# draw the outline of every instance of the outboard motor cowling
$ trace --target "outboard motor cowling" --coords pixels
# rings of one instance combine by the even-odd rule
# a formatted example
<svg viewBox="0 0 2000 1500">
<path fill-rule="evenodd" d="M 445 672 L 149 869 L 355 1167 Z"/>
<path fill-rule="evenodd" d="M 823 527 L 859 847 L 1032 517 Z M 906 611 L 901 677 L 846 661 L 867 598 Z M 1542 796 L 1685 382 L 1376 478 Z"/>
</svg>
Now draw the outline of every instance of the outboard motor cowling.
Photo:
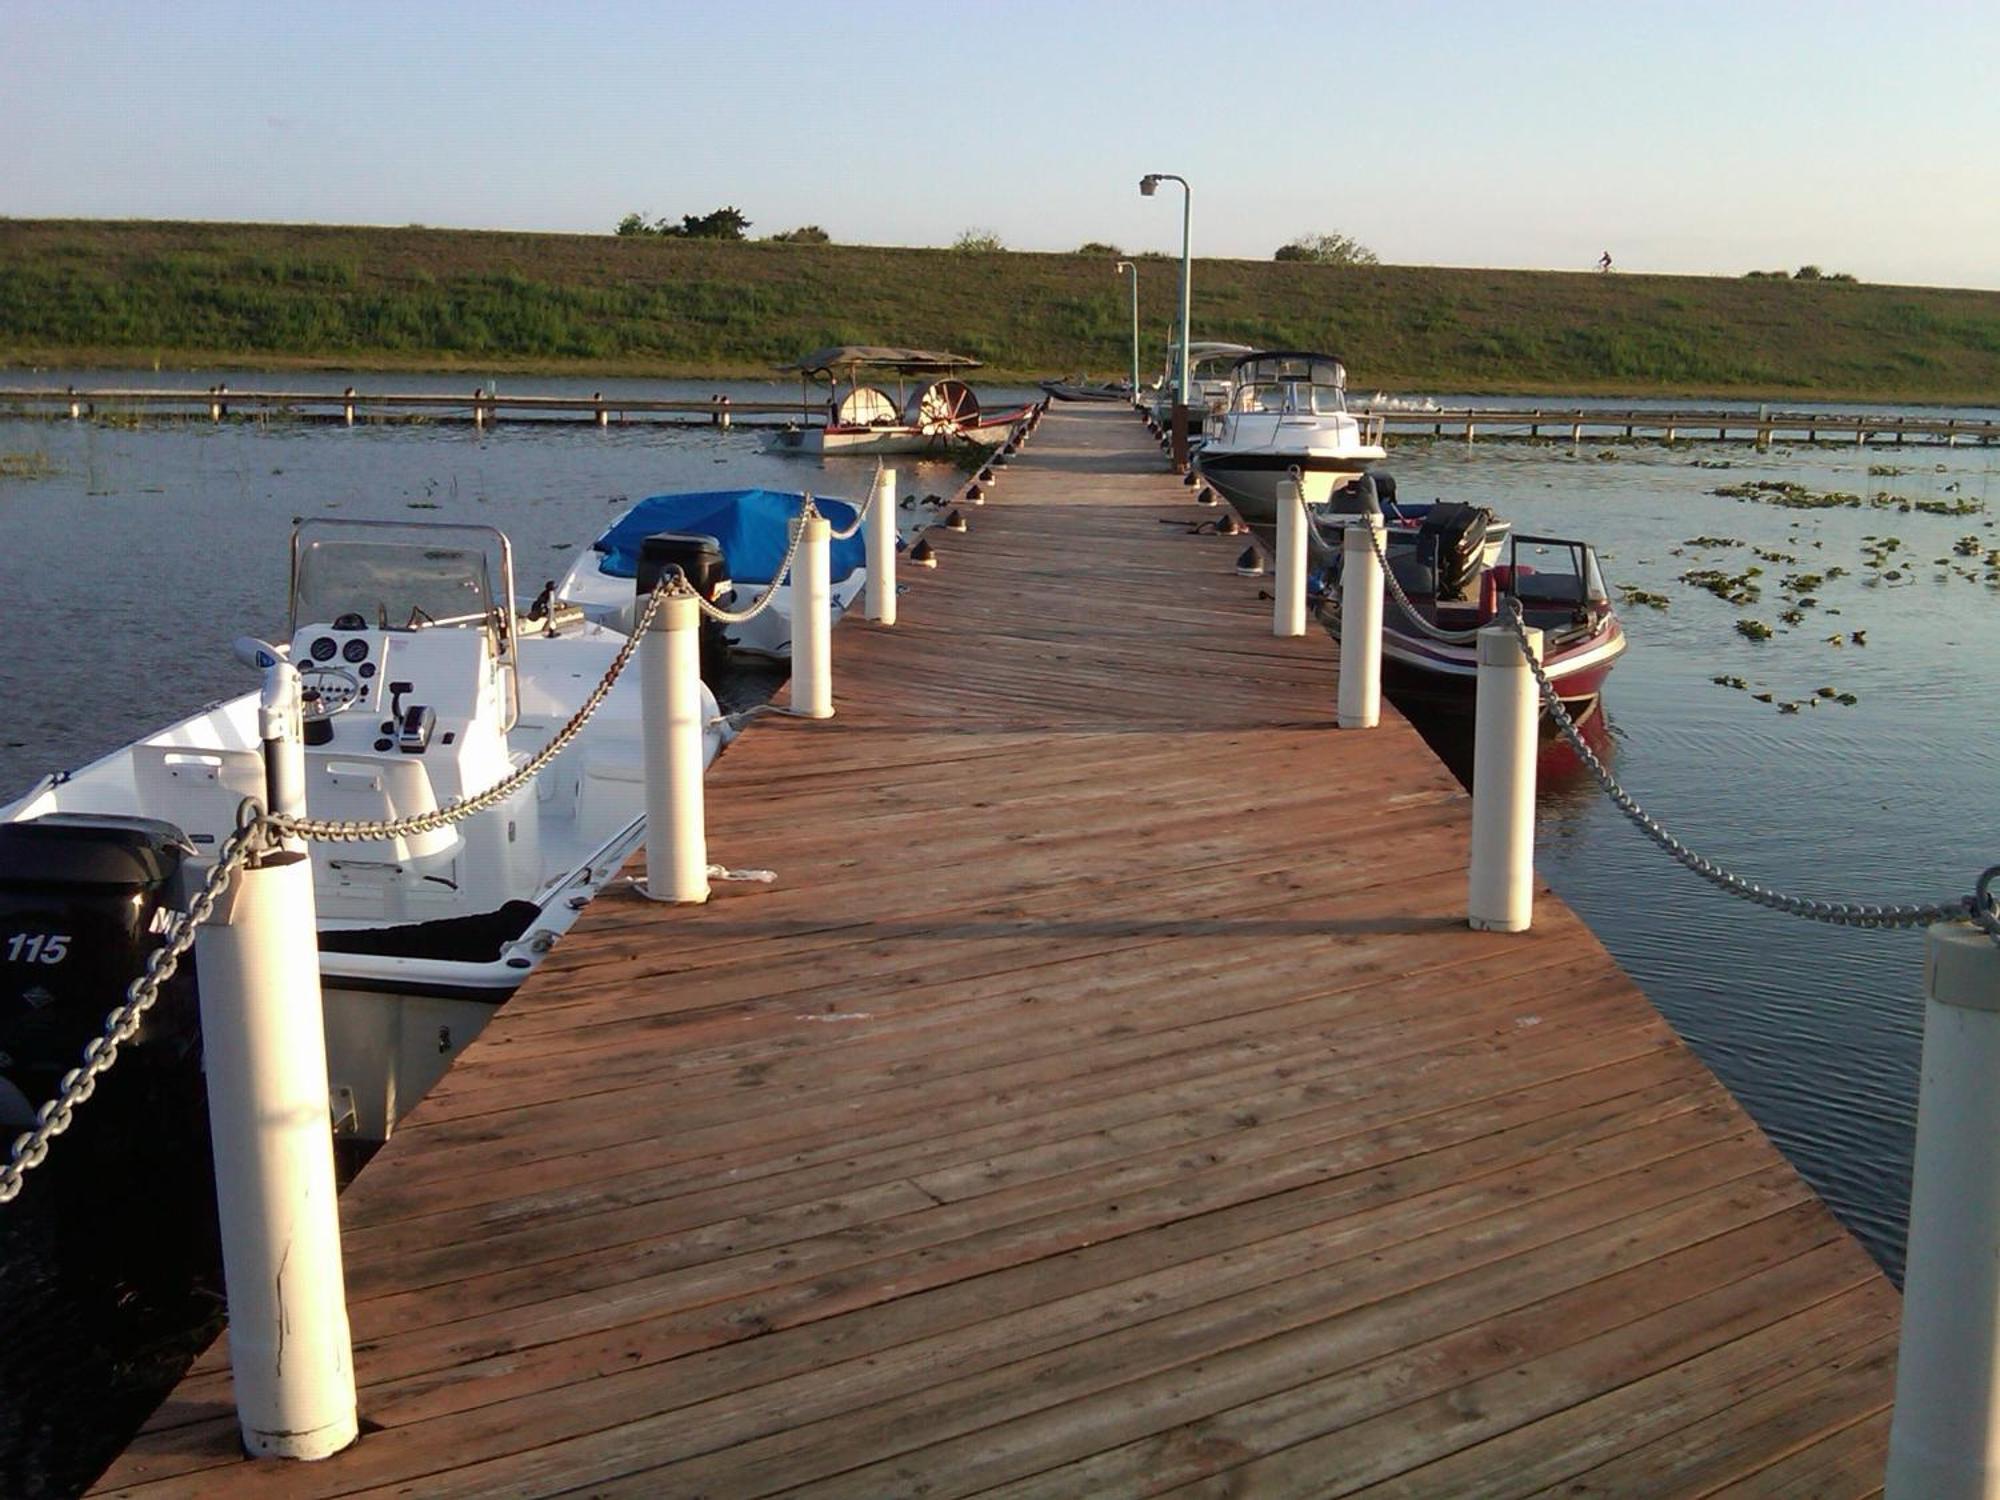
<svg viewBox="0 0 2000 1500">
<path fill-rule="evenodd" d="M 636 564 L 636 594 L 643 602 L 669 568 L 678 567 L 692 588 L 713 605 L 730 589 L 726 557 L 717 538 L 703 534 L 656 533 L 642 539 Z M 701 676 L 713 689 L 730 662 L 730 644 L 723 623 L 703 616 L 700 634 Z"/>
<path fill-rule="evenodd" d="M 1461 599 L 1480 573 L 1488 531 L 1494 517 L 1489 509 L 1462 502 L 1439 502 L 1433 505 L 1419 526 L 1418 554 L 1432 559 L 1437 599 Z"/>
<path fill-rule="evenodd" d="M 186 863 L 196 852 L 179 829 L 158 820 L 52 813 L 30 821 L 0 824 L 0 1124 L 12 1129 L 32 1124 L 34 1109 L 57 1092 L 62 1076 L 80 1063 L 85 1045 L 99 1034 L 186 899 Z M 109 1126 L 120 1099 L 150 1112 L 192 1092 L 199 1107 L 200 1015 L 190 952 L 87 1107 L 77 1113 L 78 1129 Z M 159 1130 L 170 1122 L 155 1119 L 148 1128 Z"/>
</svg>

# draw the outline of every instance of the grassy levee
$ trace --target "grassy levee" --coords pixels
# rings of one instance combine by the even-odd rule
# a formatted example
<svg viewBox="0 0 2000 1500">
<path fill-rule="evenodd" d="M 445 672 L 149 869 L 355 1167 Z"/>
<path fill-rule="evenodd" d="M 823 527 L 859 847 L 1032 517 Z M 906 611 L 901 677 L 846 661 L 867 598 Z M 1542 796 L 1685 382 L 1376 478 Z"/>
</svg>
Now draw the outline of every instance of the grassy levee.
<svg viewBox="0 0 2000 1500">
<path fill-rule="evenodd" d="M 0 362 L 18 365 L 165 364 L 672 375 L 759 375 L 809 347 L 842 342 L 893 342 L 961 350 L 987 360 L 992 377 L 1123 372 L 1129 357 L 1126 284 L 1100 256 L 846 246 L 807 246 L 423 229 L 0 219 Z M 1196 336 L 1337 350 L 1347 359 L 1356 389 L 1740 395 L 1945 401 L 2000 400 L 2000 293 L 1829 282 L 1202 260 L 1195 272 Z M 1178 262 L 1142 261 L 1142 340 L 1150 376 L 1173 312 Z"/>
</svg>

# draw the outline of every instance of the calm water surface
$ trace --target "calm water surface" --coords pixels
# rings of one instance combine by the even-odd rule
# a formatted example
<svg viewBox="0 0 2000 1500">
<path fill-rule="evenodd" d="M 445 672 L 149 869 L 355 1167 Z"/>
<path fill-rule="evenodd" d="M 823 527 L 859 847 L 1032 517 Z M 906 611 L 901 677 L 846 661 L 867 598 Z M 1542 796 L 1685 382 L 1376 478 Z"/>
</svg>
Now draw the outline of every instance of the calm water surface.
<svg viewBox="0 0 2000 1500">
<path fill-rule="evenodd" d="M 1623 608 L 1632 647 L 1606 693 L 1614 767 L 1642 803 L 1690 844 L 1760 882 L 1814 896 L 1904 901 L 1957 895 L 2000 853 L 2000 664 L 1988 649 L 2000 604 L 1980 558 L 1953 554 L 1962 537 L 2000 546 L 1992 514 L 1943 517 L 1885 509 L 1789 510 L 1714 496 L 1714 487 L 1753 478 L 1788 479 L 1815 489 L 2000 505 L 2000 449 L 1615 445 L 1462 443 L 1397 440 L 1389 463 L 1408 499 L 1471 499 L 1512 516 L 1518 528 L 1593 540 L 1611 581 L 1668 596 L 1666 609 Z M 482 435 L 464 427 L 195 422 L 141 426 L 0 419 L 0 454 L 37 456 L 47 475 L 0 480 L 0 800 L 251 681 L 227 651 L 233 633 L 282 629 L 288 533 L 300 516 L 488 521 L 512 536 L 524 599 L 629 501 L 660 490 L 765 484 L 862 499 L 873 461 L 777 458 L 754 432 L 506 423 Z M 1725 898 L 1664 859 L 1587 784 L 1544 786 L 1538 865 L 1885 1267 L 1900 1272 L 1920 1023 L 1921 936 L 1811 926 Z M 62 1413 L 81 1391 L 140 1410 L 186 1343 L 187 1300 L 109 1281 L 57 1294 L 47 1214 L 31 1193 L 0 1228 L 0 1316 L 23 1334 L 0 1366 L 0 1491 L 61 1494 L 91 1462 L 61 1447 Z M 343 385 L 351 376 L 81 375 L 67 372 L 0 382 Z M 520 388 L 783 397 L 786 385 L 521 380 Z M 1740 609 L 1677 580 L 1689 569 L 1757 567 L 1764 598 Z M 47 1350 L 79 1344 L 113 1369 L 29 1396 Z M 1822 582 L 1796 628 L 1781 623 L 1783 576 L 1835 567 L 1849 575 Z M 1823 685 L 1857 697 L 1785 714 L 1751 695 L 1810 700 Z M 467 377 L 374 377 L 380 388 L 471 389 Z M 1868 540 L 1897 537 L 1893 581 L 1863 561 Z M 947 491 L 956 473 L 906 470 L 904 491 Z M 1779 632 L 1761 643 L 1737 633 L 1738 618 L 1760 618 Z M 1861 629 L 1866 646 L 1827 643 Z"/>
</svg>

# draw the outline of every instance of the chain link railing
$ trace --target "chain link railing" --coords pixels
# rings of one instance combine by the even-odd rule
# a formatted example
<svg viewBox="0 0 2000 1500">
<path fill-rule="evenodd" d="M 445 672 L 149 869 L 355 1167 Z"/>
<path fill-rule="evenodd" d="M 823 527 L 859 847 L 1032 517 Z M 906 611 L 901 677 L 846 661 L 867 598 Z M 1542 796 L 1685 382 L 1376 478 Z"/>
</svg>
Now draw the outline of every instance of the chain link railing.
<svg viewBox="0 0 2000 1500">
<path fill-rule="evenodd" d="M 2000 866 L 1990 867 L 1980 875 L 1974 893 L 1949 901 L 1902 904 L 1818 900 L 1775 891 L 1742 878 L 1684 844 L 1644 810 L 1594 752 L 1560 698 L 1529 639 L 1520 600 L 1508 596 L 1502 618 L 1517 639 L 1553 723 L 1613 804 L 1650 840 L 1681 865 L 1726 893 L 1778 912 L 1828 924 L 1876 929 L 1921 928 L 1938 922 L 1969 920 L 2000 944 L 2000 916 L 1995 913 L 1990 886 L 2000 875 Z"/>
<path fill-rule="evenodd" d="M 849 540 L 859 534 L 876 499 L 876 485 L 871 485 L 868 497 L 858 508 L 854 521 L 844 529 L 830 528 L 830 540 L 841 541 Z M 808 494 L 807 501 L 812 500 Z M 881 471 L 878 465 L 878 476 Z"/>
<path fill-rule="evenodd" d="M 82 1064 L 63 1075 L 56 1095 L 37 1110 L 35 1126 L 14 1139 L 8 1163 L 0 1169 L 0 1205 L 14 1200 L 22 1190 L 25 1174 L 46 1160 L 51 1140 L 71 1127 L 75 1109 L 93 1097 L 99 1078 L 117 1062 L 120 1047 L 134 1038 L 144 1017 L 178 969 L 180 961 L 193 946 L 198 929 L 211 915 L 225 888 L 268 835 L 270 826 L 253 802 L 243 805 L 253 815 L 239 818 L 238 827 L 221 848 L 213 868 L 185 912 L 175 913 L 163 943 L 149 955 L 144 970 L 128 985 L 123 1002 L 108 1014 L 103 1032 L 84 1047 Z"/>
</svg>

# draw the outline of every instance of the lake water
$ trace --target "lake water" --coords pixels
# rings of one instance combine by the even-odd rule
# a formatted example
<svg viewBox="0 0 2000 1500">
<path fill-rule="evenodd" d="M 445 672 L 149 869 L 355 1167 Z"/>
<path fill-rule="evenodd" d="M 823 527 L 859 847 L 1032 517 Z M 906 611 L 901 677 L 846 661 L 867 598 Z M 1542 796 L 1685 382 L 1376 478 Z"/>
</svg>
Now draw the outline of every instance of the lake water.
<svg viewBox="0 0 2000 1500">
<path fill-rule="evenodd" d="M 2000 448 L 1804 446 L 1759 453 L 1742 444 L 1533 444 L 1391 439 L 1403 499 L 1470 499 L 1510 515 L 1519 529 L 1593 540 L 1610 581 L 1666 596 L 1666 608 L 1622 607 L 1632 645 L 1605 695 L 1613 767 L 1642 803 L 1692 846 L 1762 883 L 1814 896 L 1904 901 L 1960 895 L 2000 850 L 1992 829 L 2000 806 L 2000 665 L 1986 650 L 2000 606 L 1983 552 L 2000 544 L 1992 511 L 1948 517 L 1888 508 L 1790 509 L 1714 496 L 1715 487 L 1754 479 L 1952 504 L 2000 505 Z M 873 462 L 767 456 L 757 432 L 505 422 L 496 428 L 243 421 L 141 425 L 0 418 L 0 452 L 41 476 L 0 478 L 0 801 L 210 700 L 252 686 L 227 649 L 234 633 L 282 629 L 289 530 L 299 516 L 487 521 L 512 536 L 524 598 L 629 501 L 662 490 L 762 484 L 862 499 Z M 1714 891 L 1658 854 L 1590 784 L 1571 779 L 1543 787 L 1537 865 L 1886 1268 L 1900 1273 L 1921 1018 L 1921 935 L 1826 928 L 1751 907 Z M 30 1192 L 0 1226 L 0 1316 L 14 1332 L 0 1366 L 0 1492 L 65 1494 L 91 1465 L 51 1435 L 83 1397 L 137 1414 L 213 1308 L 203 1290 L 136 1294 L 116 1277 L 57 1291 L 47 1216 Z M 532 380 L 515 388 L 783 398 L 787 385 Z M 1678 580 L 1699 567 L 1739 574 L 1753 566 L 1763 597 L 1740 607 Z M 353 377 L 217 375 L 181 374 L 175 383 L 340 388 Z M 166 384 L 167 375 L 39 372 L 0 383 Z M 1785 575 L 1821 573 L 1796 627 L 1783 622 Z M 905 473 L 903 490 L 946 492 L 963 477 L 944 466 Z M 466 377 L 376 377 L 381 389 L 471 389 Z M 1737 632 L 1748 617 L 1774 627 L 1764 642 Z M 1822 686 L 1856 698 L 1851 706 L 1817 697 Z M 65 1358 L 71 1373 L 51 1383 L 44 1370 Z"/>
</svg>

